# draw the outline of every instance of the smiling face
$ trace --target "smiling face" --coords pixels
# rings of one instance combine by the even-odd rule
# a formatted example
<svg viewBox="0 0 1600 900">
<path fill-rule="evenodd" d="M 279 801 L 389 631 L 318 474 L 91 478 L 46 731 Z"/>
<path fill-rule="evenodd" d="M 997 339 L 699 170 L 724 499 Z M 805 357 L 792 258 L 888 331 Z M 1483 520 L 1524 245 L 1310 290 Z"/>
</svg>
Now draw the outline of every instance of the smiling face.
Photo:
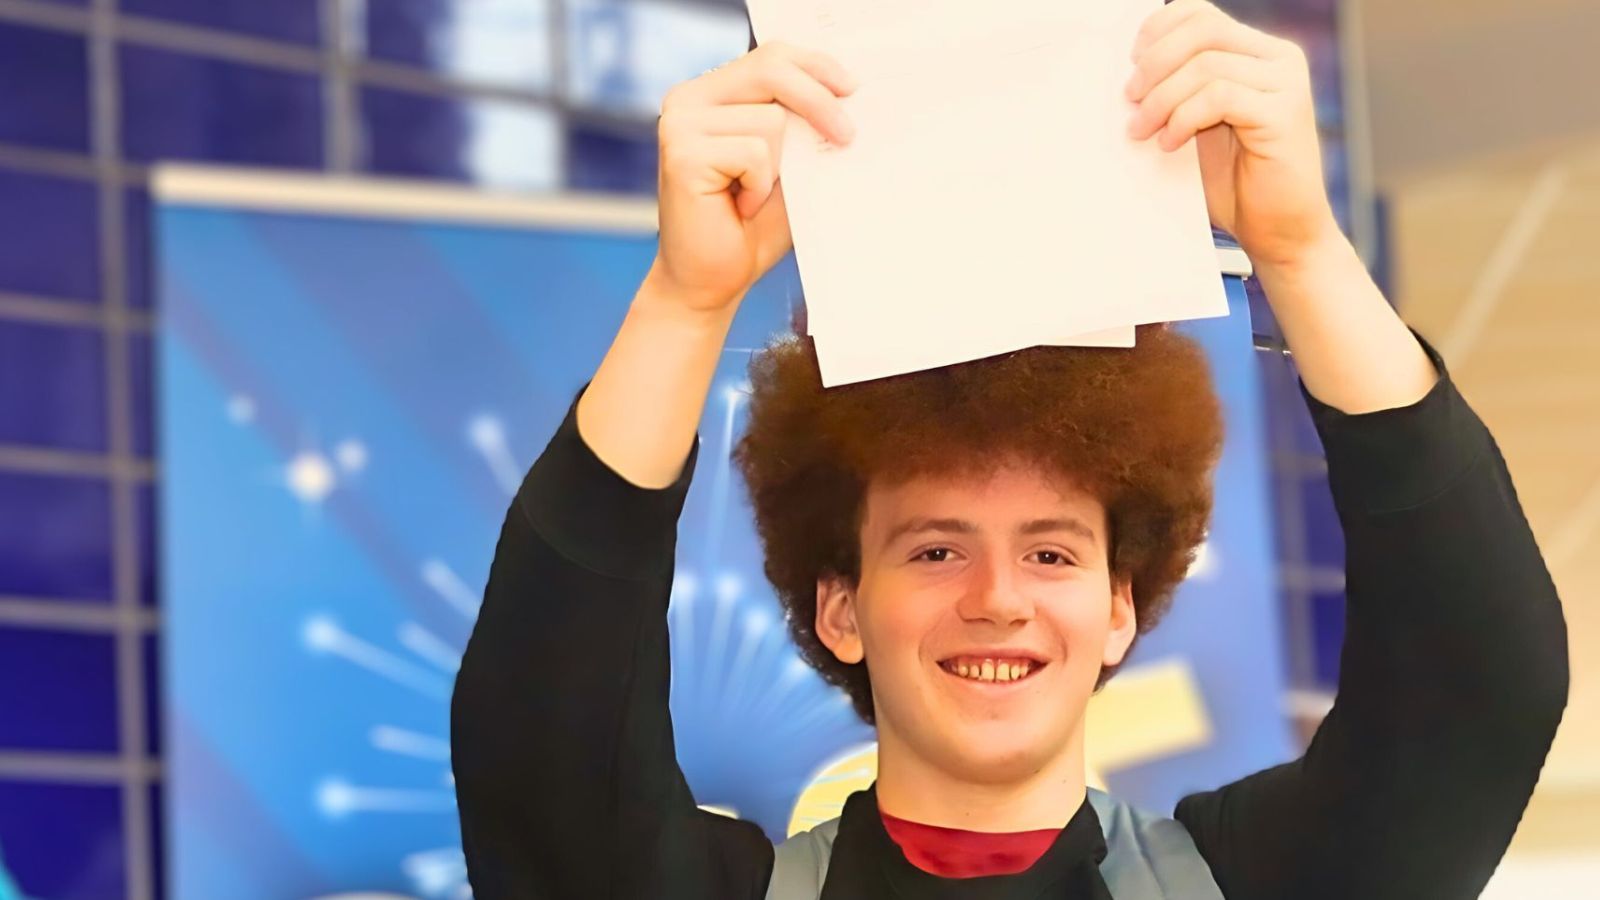
<svg viewBox="0 0 1600 900">
<path fill-rule="evenodd" d="M 1019 782 L 1081 751 L 1083 712 L 1103 667 L 1119 664 L 1137 632 L 1130 588 L 1113 580 L 1109 568 L 1107 511 L 1099 500 L 1031 466 L 1012 462 L 986 476 L 957 479 L 920 478 L 892 486 L 874 484 L 868 489 L 861 531 L 861 577 L 855 586 L 833 577 L 818 581 L 817 636 L 845 664 L 867 660 L 882 754 L 887 766 L 893 755 L 970 784 Z"/>
</svg>

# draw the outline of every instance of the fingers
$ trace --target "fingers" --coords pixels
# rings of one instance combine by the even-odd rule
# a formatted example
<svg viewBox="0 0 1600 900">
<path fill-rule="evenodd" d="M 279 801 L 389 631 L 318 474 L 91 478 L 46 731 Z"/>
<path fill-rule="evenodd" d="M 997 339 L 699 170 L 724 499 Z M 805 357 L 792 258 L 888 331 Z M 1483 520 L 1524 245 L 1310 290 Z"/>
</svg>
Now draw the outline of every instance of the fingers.
<svg viewBox="0 0 1600 900">
<path fill-rule="evenodd" d="M 835 143 L 846 144 L 854 137 L 854 129 L 839 98 L 854 91 L 856 85 L 840 64 L 830 56 L 780 43 L 769 43 L 711 72 L 679 85 L 669 92 L 663 106 L 663 117 L 683 109 L 716 105 L 778 103 L 801 116 L 819 132 Z"/>
<path fill-rule="evenodd" d="M 1214 81 L 1229 81 L 1248 89 L 1270 93 L 1282 89 L 1282 80 L 1272 63 L 1254 57 L 1209 49 L 1193 57 L 1173 74 L 1156 85 L 1141 97 L 1133 97 L 1140 103 L 1129 125 L 1129 136 L 1137 140 L 1145 140 L 1153 135 L 1165 124 L 1181 104 L 1198 94 Z"/>
<path fill-rule="evenodd" d="M 848 95 L 858 87 L 858 82 L 837 59 L 826 53 L 799 47 L 783 42 L 772 42 L 741 58 L 759 62 L 771 57 L 791 61 L 838 95 Z"/>
<path fill-rule="evenodd" d="M 1151 89 L 1174 74 L 1191 59 L 1206 51 L 1221 51 L 1266 59 L 1281 58 L 1285 42 L 1235 21 L 1206 0 L 1176 0 L 1172 4 L 1152 15 L 1140 32 L 1134 55 L 1136 69 L 1128 85 L 1128 97 L 1139 100 Z"/>
<path fill-rule="evenodd" d="M 1231 81 L 1220 80 L 1209 82 L 1196 93 L 1178 105 L 1159 134 L 1159 146 L 1166 151 L 1176 150 L 1202 131 L 1226 123 L 1242 130 L 1268 127 L 1270 118 L 1270 94 Z"/>
<path fill-rule="evenodd" d="M 681 120 L 709 134 L 718 135 L 755 134 L 781 137 L 788 116 L 783 107 L 775 103 L 737 103 L 715 106 L 690 108 L 682 111 Z"/>
<path fill-rule="evenodd" d="M 775 161 L 779 158 L 788 114 L 778 103 L 749 103 L 702 107 L 691 107 L 680 111 L 669 120 L 664 116 L 662 125 L 663 137 L 694 134 L 717 136 L 754 135 L 765 140 Z"/>
<path fill-rule="evenodd" d="M 726 193 L 731 185 L 737 185 L 735 202 L 741 216 L 747 219 L 753 217 L 770 196 L 777 178 L 777 171 L 772 153 L 765 139 L 756 135 L 694 135 L 675 143 L 670 151 L 663 145 L 661 164 L 663 174 L 693 193 L 706 195 Z"/>
<path fill-rule="evenodd" d="M 674 87 L 664 100 L 659 124 L 662 175 L 693 194 L 731 193 L 740 217 L 749 220 L 764 208 L 775 190 L 784 130 L 791 110 L 805 119 L 815 130 L 837 144 L 849 144 L 855 133 L 839 98 L 856 90 L 854 80 L 832 56 L 772 42 L 699 77 Z"/>
<path fill-rule="evenodd" d="M 784 129 L 789 116 L 783 107 L 775 103 L 759 104 L 733 104 L 718 106 L 686 108 L 670 119 L 663 117 L 663 145 L 685 139 L 698 146 L 710 146 L 697 143 L 699 137 L 753 137 L 761 140 L 767 159 L 764 166 L 777 173 L 781 156 Z M 747 220 L 765 204 L 771 185 L 741 183 L 738 193 L 738 210 Z M 678 132 L 669 135 L 669 129 Z"/>
<path fill-rule="evenodd" d="M 1264 33 L 1236 21 L 1208 0 L 1176 0 L 1147 18 L 1134 44 L 1135 70 L 1126 87 L 1126 96 L 1140 105 L 1129 123 L 1129 136 L 1141 141 L 1159 133 L 1159 145 L 1166 150 L 1175 150 L 1200 132 L 1224 123 L 1244 129 L 1267 127 L 1275 100 L 1304 85 L 1308 78 L 1304 53 L 1291 42 Z"/>
<path fill-rule="evenodd" d="M 1137 60 L 1150 45 L 1202 11 L 1211 4 L 1194 0 L 1173 0 L 1147 18 L 1137 35 L 1131 57 Z"/>
<path fill-rule="evenodd" d="M 747 220 L 755 217 L 772 193 L 778 177 L 776 159 L 763 139 L 744 136 L 712 137 L 722 157 L 713 157 L 713 166 L 732 179 L 737 186 L 735 204 L 741 218 Z"/>
</svg>

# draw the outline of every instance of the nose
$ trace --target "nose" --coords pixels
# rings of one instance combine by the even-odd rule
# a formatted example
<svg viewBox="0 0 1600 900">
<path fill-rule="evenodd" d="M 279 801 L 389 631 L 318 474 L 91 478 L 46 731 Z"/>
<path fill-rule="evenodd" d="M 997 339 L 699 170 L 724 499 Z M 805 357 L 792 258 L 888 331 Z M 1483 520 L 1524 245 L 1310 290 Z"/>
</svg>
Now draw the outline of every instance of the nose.
<svg viewBox="0 0 1600 900">
<path fill-rule="evenodd" d="M 1030 621 L 1035 615 L 1034 603 L 1016 577 L 1015 570 L 1008 559 L 998 555 L 990 555 L 983 563 L 971 567 L 972 580 L 963 594 L 958 611 L 963 619 L 970 621 L 987 621 L 1003 625 L 1009 625 Z"/>
</svg>

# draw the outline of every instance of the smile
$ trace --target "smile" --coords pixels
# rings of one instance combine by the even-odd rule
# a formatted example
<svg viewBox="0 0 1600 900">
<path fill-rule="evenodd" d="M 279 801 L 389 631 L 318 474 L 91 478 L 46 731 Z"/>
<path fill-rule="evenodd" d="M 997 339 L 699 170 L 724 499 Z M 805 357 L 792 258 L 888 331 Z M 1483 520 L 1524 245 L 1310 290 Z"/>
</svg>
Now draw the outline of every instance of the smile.
<svg viewBox="0 0 1600 900">
<path fill-rule="evenodd" d="M 939 662 L 939 667 L 951 675 L 965 680 L 981 682 L 1012 682 L 1021 681 L 1031 677 L 1046 666 L 1045 662 L 1028 658 L 984 657 L 961 656 Z"/>
</svg>

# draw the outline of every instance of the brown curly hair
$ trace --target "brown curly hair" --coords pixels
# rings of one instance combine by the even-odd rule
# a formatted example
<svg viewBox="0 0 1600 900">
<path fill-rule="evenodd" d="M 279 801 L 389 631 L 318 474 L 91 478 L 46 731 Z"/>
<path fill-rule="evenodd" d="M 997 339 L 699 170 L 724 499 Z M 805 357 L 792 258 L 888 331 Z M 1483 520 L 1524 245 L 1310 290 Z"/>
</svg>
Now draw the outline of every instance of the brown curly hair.
<svg viewBox="0 0 1600 900">
<path fill-rule="evenodd" d="M 789 630 L 803 658 L 829 682 L 845 689 L 863 721 L 875 722 L 867 665 L 841 663 L 820 641 L 815 630 L 817 581 L 827 575 L 858 583 L 861 559 L 859 536 L 868 484 L 879 479 L 895 485 L 914 478 L 984 475 L 1002 459 L 1028 459 L 1071 480 L 1106 506 L 1110 530 L 1108 561 L 1113 578 L 1130 579 L 1140 635 L 1157 625 L 1204 537 L 1212 503 L 1211 472 L 1221 450 L 1223 424 L 1204 353 L 1194 341 L 1165 325 L 1139 326 L 1134 349 L 1038 347 L 977 361 L 823 390 L 813 343 L 809 337 L 783 336 L 751 358 L 748 426 L 733 454 L 748 490 L 765 556 L 765 571 L 784 609 Z M 1099 685 L 1115 672 L 1110 667 L 1100 674 Z"/>
</svg>

